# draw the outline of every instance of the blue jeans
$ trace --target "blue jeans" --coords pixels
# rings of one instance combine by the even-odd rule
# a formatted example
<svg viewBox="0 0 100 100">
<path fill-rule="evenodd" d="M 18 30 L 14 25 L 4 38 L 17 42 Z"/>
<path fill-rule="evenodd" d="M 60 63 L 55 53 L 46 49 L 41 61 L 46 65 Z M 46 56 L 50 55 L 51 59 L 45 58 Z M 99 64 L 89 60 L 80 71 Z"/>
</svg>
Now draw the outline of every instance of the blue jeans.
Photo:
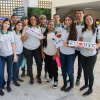
<svg viewBox="0 0 100 100">
<path fill-rule="evenodd" d="M 17 54 L 18 58 L 19 57 L 17 62 L 14 62 L 13 65 L 13 82 L 16 82 L 16 78 L 20 77 L 18 76 L 19 74 L 19 68 L 21 65 L 23 56 L 22 53 L 21 54 Z"/>
<path fill-rule="evenodd" d="M 4 74 L 5 62 L 7 62 L 7 71 L 8 75 L 7 86 L 10 86 L 10 83 L 12 79 L 12 67 L 13 59 L 13 55 L 9 55 L 11 56 L 2 57 L 1 55 L 1 59 L 3 71 L 3 80 L 4 78 Z"/>
<path fill-rule="evenodd" d="M 67 55 L 60 53 L 60 59 L 62 67 L 62 76 L 63 74 L 64 85 L 68 84 L 67 83 L 67 79 L 66 81 L 67 77 L 67 73 L 69 75 L 70 85 L 72 88 L 74 86 L 74 82 L 73 69 L 74 62 L 75 58 L 75 54 Z"/>
<path fill-rule="evenodd" d="M 0 90 L 2 88 L 3 80 L 3 70 L 2 66 L 1 57 L 0 58 Z"/>
</svg>

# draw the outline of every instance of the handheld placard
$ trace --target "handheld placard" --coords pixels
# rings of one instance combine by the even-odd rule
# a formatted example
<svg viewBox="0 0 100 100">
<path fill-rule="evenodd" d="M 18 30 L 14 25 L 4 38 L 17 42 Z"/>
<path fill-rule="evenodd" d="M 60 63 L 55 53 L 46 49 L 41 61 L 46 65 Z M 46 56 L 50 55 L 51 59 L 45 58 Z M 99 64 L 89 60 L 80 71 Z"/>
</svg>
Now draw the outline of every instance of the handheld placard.
<svg viewBox="0 0 100 100">
<path fill-rule="evenodd" d="M 40 39 L 44 38 L 43 37 L 43 35 L 39 33 L 34 31 L 33 29 L 29 28 L 27 31 L 27 32 L 36 37 Z"/>
</svg>

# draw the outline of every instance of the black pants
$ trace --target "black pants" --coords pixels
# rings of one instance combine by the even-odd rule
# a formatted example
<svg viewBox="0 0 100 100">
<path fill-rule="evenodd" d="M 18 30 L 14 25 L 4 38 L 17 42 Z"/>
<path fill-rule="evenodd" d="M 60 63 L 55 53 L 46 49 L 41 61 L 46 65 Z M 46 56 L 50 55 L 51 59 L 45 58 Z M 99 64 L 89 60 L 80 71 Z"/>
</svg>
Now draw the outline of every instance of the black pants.
<svg viewBox="0 0 100 100">
<path fill-rule="evenodd" d="M 88 85 L 88 79 L 89 81 L 89 89 L 92 90 L 93 82 L 94 82 L 94 78 L 93 71 L 94 67 L 97 57 L 97 55 L 86 57 L 82 55 L 81 56 L 81 62 L 84 72 L 85 85 Z"/>
<path fill-rule="evenodd" d="M 41 50 L 39 46 L 37 49 L 33 50 L 29 50 L 25 48 L 23 48 L 24 56 L 26 57 L 27 61 L 27 65 L 30 78 L 33 79 L 32 65 L 33 63 L 33 55 L 34 57 L 36 62 L 37 68 L 37 78 L 40 78 L 41 74 L 42 66 L 42 59 Z"/>
<path fill-rule="evenodd" d="M 57 82 L 58 80 L 58 69 L 56 61 L 53 59 L 53 56 L 48 56 L 50 55 L 45 54 L 45 67 L 48 71 L 49 75 L 49 77 L 51 80 L 54 75 L 54 82 Z"/>
<path fill-rule="evenodd" d="M 82 66 L 80 60 L 80 51 L 75 50 L 75 59 L 78 55 L 78 70 L 77 75 L 77 79 L 80 79 L 81 77 L 82 70 Z"/>
</svg>

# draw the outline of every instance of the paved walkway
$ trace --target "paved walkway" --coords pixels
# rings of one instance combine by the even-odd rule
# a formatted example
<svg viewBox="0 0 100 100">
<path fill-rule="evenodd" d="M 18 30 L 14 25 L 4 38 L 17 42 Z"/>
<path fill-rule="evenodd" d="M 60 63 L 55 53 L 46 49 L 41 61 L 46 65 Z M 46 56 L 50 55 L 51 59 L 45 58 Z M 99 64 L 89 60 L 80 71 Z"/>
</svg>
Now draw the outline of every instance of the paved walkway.
<svg viewBox="0 0 100 100">
<path fill-rule="evenodd" d="M 4 90 L 5 94 L 2 98 L 0 95 L 0 100 L 100 100 L 100 52 L 98 56 L 98 57 L 94 70 L 94 81 L 93 94 L 91 94 L 91 95 L 87 97 L 83 97 L 82 94 L 87 90 L 85 90 L 81 92 L 79 91 L 80 87 L 84 85 L 84 81 L 83 74 L 82 72 L 81 85 L 78 87 L 75 86 L 73 90 L 67 93 L 63 92 L 60 90 L 63 84 L 62 76 L 61 75 L 61 71 L 59 67 L 59 80 L 58 87 L 57 89 L 53 89 L 53 83 L 47 84 L 45 84 L 45 80 L 46 81 L 44 77 L 44 69 L 42 72 L 42 83 L 41 85 L 36 82 L 36 78 L 34 84 L 32 85 L 29 84 L 29 78 L 30 77 L 26 76 L 23 78 L 24 82 L 19 84 L 21 84 L 20 88 L 13 85 L 13 82 L 11 82 L 11 84 L 12 92 L 8 93 L 5 88 Z M 74 77 L 76 82 L 77 70 L 77 59 L 76 59 L 74 68 L 75 70 Z M 36 66 L 34 65 L 33 64 L 34 77 L 35 77 L 37 72 L 36 70 Z M 21 72 L 20 70 L 20 74 L 21 76 Z M 7 75 L 4 76 L 7 77 Z"/>
</svg>

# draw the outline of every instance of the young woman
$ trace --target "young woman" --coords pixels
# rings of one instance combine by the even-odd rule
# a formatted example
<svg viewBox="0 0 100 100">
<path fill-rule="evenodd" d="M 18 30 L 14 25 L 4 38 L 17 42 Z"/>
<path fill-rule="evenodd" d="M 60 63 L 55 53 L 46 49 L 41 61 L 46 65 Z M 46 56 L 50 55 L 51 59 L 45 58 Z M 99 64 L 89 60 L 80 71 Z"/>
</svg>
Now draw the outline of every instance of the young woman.
<svg viewBox="0 0 100 100">
<path fill-rule="evenodd" d="M 96 43 L 96 37 L 98 40 L 97 47 L 95 49 L 91 48 L 85 48 L 81 47 L 81 52 L 80 50 L 81 56 L 81 62 L 84 72 L 85 85 L 79 89 L 81 90 L 79 91 L 83 90 L 88 87 L 88 79 L 89 81 L 89 87 L 88 91 L 83 94 L 83 96 L 85 96 L 91 94 L 93 91 L 92 87 L 93 87 L 94 78 L 93 71 L 96 61 L 97 57 L 96 53 L 96 49 L 100 47 L 100 34 L 99 32 L 97 36 L 96 32 L 97 34 L 97 29 L 95 27 L 95 22 L 92 16 L 93 15 L 87 14 L 89 15 L 86 15 L 84 19 L 85 23 L 85 27 L 83 29 L 80 37 L 80 41 L 85 42 Z"/>
<path fill-rule="evenodd" d="M 46 36 L 46 37 L 43 41 L 42 56 L 44 60 L 45 58 L 45 67 L 48 71 L 49 75 L 49 79 L 45 82 L 51 82 L 54 75 L 54 83 L 53 88 L 57 88 L 58 79 L 57 81 L 58 75 L 58 69 L 57 64 L 55 60 L 55 59 L 57 55 L 57 50 L 53 40 L 54 37 L 55 39 L 55 33 L 53 32 L 54 28 L 54 21 L 52 20 L 48 22 L 47 28 L 45 32 L 44 31 L 44 36 Z"/>
<path fill-rule="evenodd" d="M 23 30 L 27 25 L 28 27 L 28 20 L 27 16 L 23 16 L 21 19 L 23 26 L 22 32 Z M 22 69 L 21 67 L 22 72 L 21 77 L 24 77 L 25 75 L 25 65 Z M 29 75 L 28 70 L 28 66 L 27 69 L 27 75 Z M 23 56 L 24 58 L 24 55 Z"/>
<path fill-rule="evenodd" d="M 18 57 L 18 61 L 13 63 L 13 82 L 16 86 L 20 86 L 20 85 L 17 81 L 17 80 L 22 82 L 23 80 L 20 79 L 18 75 L 19 73 L 19 68 L 21 65 L 23 56 L 22 55 L 23 50 L 23 46 L 21 38 L 22 22 L 20 21 L 18 21 L 15 25 L 14 32 L 13 30 L 14 35 L 15 45 L 16 50 L 16 54 Z"/>
<path fill-rule="evenodd" d="M 28 70 L 30 78 L 30 84 L 33 84 L 34 82 L 32 70 L 33 59 L 33 55 L 34 57 L 36 62 L 37 68 L 37 82 L 41 84 L 41 77 L 42 63 L 42 57 L 40 45 L 40 39 L 34 36 L 29 33 L 28 34 L 26 30 L 29 28 L 31 28 L 36 32 L 41 33 L 41 30 L 39 26 L 38 27 L 39 23 L 39 20 L 37 16 L 36 15 L 32 15 L 29 19 L 28 25 L 30 26 L 26 27 L 23 29 L 22 38 L 24 48 L 23 49 L 24 56 L 26 57 L 27 61 Z"/>
<path fill-rule="evenodd" d="M 11 90 L 10 84 L 12 77 L 12 65 L 13 59 L 14 57 L 14 62 L 17 62 L 18 58 L 16 54 L 15 46 L 13 33 L 11 31 L 11 21 L 7 18 L 3 21 L 2 28 L 0 34 L 0 55 L 2 64 L 3 72 L 3 79 L 4 77 L 4 72 L 5 62 L 7 62 L 7 70 L 8 76 L 7 87 L 7 91 L 10 92 Z"/>
<path fill-rule="evenodd" d="M 77 39 L 77 32 L 74 24 L 74 20 L 72 16 L 69 16 L 65 17 L 65 24 L 67 28 L 62 31 L 62 37 L 64 41 L 63 42 L 63 46 L 60 47 L 60 57 L 62 68 L 62 72 L 64 83 L 64 85 L 61 89 L 61 91 L 63 91 L 67 92 L 71 90 L 74 86 L 74 81 L 73 72 L 73 68 L 75 56 L 75 48 L 74 47 L 70 47 L 68 44 L 69 39 L 70 40 L 72 40 L 76 41 Z M 67 80 L 67 75 L 69 75 L 70 85 L 67 89 L 67 83 L 66 78 Z M 59 53 L 59 50 L 58 51 Z"/>
</svg>

